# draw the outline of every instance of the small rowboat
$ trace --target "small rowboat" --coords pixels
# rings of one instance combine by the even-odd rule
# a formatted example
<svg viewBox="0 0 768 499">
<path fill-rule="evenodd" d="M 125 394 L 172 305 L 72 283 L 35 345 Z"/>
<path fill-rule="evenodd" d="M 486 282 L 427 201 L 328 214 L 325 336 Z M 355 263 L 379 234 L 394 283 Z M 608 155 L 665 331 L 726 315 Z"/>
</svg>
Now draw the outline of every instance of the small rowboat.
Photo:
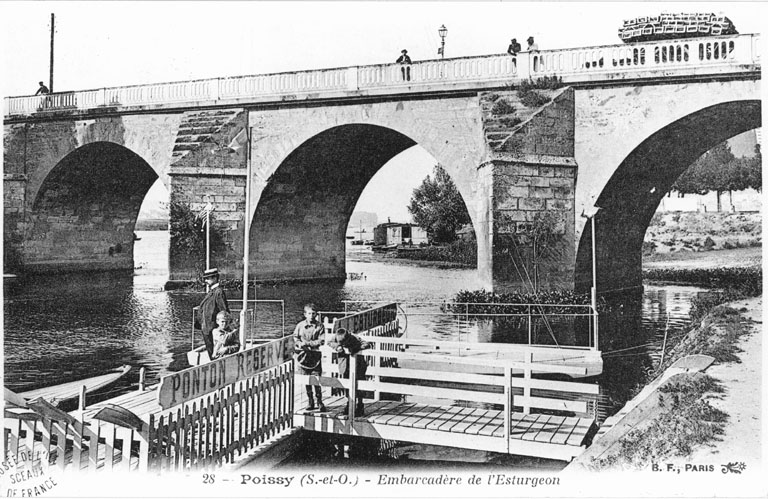
<svg viewBox="0 0 768 499">
<path fill-rule="evenodd" d="M 76 400 L 79 396 L 82 387 L 86 386 L 86 394 L 95 392 L 114 383 L 127 374 L 131 370 L 131 365 L 123 365 L 123 366 L 108 373 L 103 375 L 93 377 L 19 393 L 17 395 L 28 401 L 36 398 L 41 397 L 54 406 L 58 406 L 69 401 Z"/>
</svg>

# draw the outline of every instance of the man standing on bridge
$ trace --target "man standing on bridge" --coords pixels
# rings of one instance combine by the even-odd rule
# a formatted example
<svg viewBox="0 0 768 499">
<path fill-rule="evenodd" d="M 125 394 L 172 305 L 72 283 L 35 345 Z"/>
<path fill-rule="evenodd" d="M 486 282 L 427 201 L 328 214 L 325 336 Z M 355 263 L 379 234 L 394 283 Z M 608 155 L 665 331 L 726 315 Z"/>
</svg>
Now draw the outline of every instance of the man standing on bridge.
<svg viewBox="0 0 768 499">
<path fill-rule="evenodd" d="M 402 77 L 404 81 L 410 81 L 410 64 L 412 63 L 411 59 L 407 54 L 407 50 L 403 49 L 401 52 L 401 56 L 395 62 L 401 64 Z"/>
<path fill-rule="evenodd" d="M 45 82 L 40 81 L 39 83 L 39 87 L 35 94 L 34 93 L 35 96 L 49 94 L 50 92 L 48 88 L 44 83 Z"/>
<path fill-rule="evenodd" d="M 210 359 L 213 359 L 213 351 L 214 345 L 212 332 L 216 325 L 217 314 L 222 311 L 229 312 L 229 309 L 226 296 L 223 289 L 219 285 L 219 273 L 217 268 L 205 269 L 203 277 L 209 290 L 199 306 L 198 317 L 195 322 L 195 327 L 201 330 L 204 342 Z"/>
</svg>

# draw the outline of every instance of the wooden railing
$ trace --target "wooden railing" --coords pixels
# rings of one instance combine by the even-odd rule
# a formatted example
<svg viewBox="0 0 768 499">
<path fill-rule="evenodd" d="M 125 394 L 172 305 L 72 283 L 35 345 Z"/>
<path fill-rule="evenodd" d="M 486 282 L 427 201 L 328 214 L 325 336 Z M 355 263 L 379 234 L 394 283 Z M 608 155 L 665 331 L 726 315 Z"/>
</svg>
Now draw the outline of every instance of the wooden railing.
<svg viewBox="0 0 768 499">
<path fill-rule="evenodd" d="M 157 415 L 149 414 L 147 421 L 119 406 L 106 403 L 99 412 L 87 417 L 83 411 L 70 414 L 40 402 L 30 401 L 29 407 L 6 408 L 4 422 L 4 449 L 7 455 L 24 464 L 25 469 L 47 469 L 52 466 L 67 471 L 109 470 L 132 471 L 148 471 L 183 470 L 213 467 L 228 462 L 293 426 L 294 363 L 290 360 L 246 379 Z M 21 456 L 37 456 L 32 461 Z"/>
<path fill-rule="evenodd" d="M 150 416 L 148 439 L 148 469 L 157 471 L 194 469 L 218 466 L 225 462 L 232 463 L 236 457 L 259 445 L 292 425 L 294 382 L 293 362 L 289 361 L 219 392 L 158 417 Z"/>
<path fill-rule="evenodd" d="M 346 92 L 390 90 L 395 93 L 465 89 L 505 84 L 521 79 L 558 75 L 568 84 L 586 81 L 660 77 L 653 70 L 669 71 L 676 69 L 694 74 L 753 71 L 752 66 L 760 64 L 760 34 L 741 35 L 705 37 L 520 53 L 515 57 L 504 54 L 416 62 L 411 65 L 411 79 L 406 81 L 402 77 L 400 65 L 388 64 L 209 79 L 74 91 L 38 96 L 9 97 L 4 99 L 4 117 L 27 116 L 41 112 L 76 110 L 162 107 L 167 105 L 184 106 L 235 104 L 245 101 L 263 102 L 330 97 Z"/>
<path fill-rule="evenodd" d="M 351 423 L 354 419 L 354 404 L 358 390 L 372 392 L 377 401 L 383 394 L 426 399 L 448 400 L 451 405 L 457 401 L 487 404 L 500 407 L 504 415 L 504 432 L 502 437 L 509 443 L 512 412 L 530 413 L 539 410 L 560 412 L 595 418 L 595 401 L 600 388 L 596 384 L 535 378 L 541 373 L 580 376 L 585 373 L 585 367 L 535 362 L 530 351 L 522 361 L 501 360 L 486 356 L 472 355 L 458 356 L 444 353 L 443 348 L 468 348 L 466 343 L 441 342 L 376 336 L 361 336 L 375 347 L 350 357 L 350 379 L 332 377 L 338 371 L 336 366 L 324 367 L 325 376 L 296 375 L 297 385 L 308 384 L 349 390 L 348 431 L 352 432 Z M 369 363 L 366 379 L 356 379 L 356 363 L 363 354 Z M 379 359 L 395 359 L 387 368 L 380 363 Z M 489 368 L 498 373 L 488 373 Z"/>
</svg>

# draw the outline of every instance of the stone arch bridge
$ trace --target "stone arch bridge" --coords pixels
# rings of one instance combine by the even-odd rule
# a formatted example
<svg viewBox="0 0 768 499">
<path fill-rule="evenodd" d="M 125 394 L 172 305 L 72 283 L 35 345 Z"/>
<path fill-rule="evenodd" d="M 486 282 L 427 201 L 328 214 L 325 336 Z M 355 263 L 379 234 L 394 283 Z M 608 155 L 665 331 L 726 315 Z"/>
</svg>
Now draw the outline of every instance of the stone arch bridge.
<svg viewBox="0 0 768 499">
<path fill-rule="evenodd" d="M 530 53 L 428 61 L 412 64 L 412 81 L 402 81 L 398 66 L 382 65 L 127 87 L 4 99 L 4 266 L 7 271 L 47 272 L 133 268 L 133 229 L 144 195 L 159 177 L 168 189 L 171 200 L 187 202 L 196 211 L 202 209 L 207 193 L 213 196 L 216 224 L 224 239 L 212 259 L 227 277 L 242 277 L 246 175 L 251 172 L 253 203 L 249 220 L 251 280 L 337 278 L 345 277 L 345 230 L 357 200 L 368 181 L 388 160 L 412 146 L 422 146 L 448 171 L 465 201 L 477 236 L 479 271 L 488 289 L 528 289 L 532 273 L 543 286 L 584 289 L 591 284 L 591 238 L 581 213 L 600 206 L 596 219 L 599 289 L 608 290 L 641 285 L 641 246 L 645 230 L 659 202 L 677 178 L 699 155 L 723 140 L 761 126 L 759 35 L 739 35 Z M 556 245 L 544 255 L 532 256 L 531 231 L 544 223 L 555 233 Z M 171 280 L 192 279 L 199 262 L 184 254 L 170 254 Z M 551 75 L 562 78 L 562 87 L 527 91 L 519 83 Z M 251 131 L 250 166 L 242 142 L 245 128 Z"/>
</svg>

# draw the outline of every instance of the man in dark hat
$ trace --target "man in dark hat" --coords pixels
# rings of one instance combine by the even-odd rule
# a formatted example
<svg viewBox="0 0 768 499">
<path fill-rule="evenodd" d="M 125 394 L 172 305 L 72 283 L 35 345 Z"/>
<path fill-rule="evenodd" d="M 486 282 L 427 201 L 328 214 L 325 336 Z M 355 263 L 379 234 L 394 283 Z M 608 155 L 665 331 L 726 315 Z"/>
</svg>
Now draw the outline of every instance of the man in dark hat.
<svg viewBox="0 0 768 499">
<path fill-rule="evenodd" d="M 403 80 L 410 81 L 410 64 L 412 63 L 411 59 L 407 54 L 407 50 L 403 49 L 401 52 L 401 56 L 395 62 L 401 64 L 401 69 Z"/>
<path fill-rule="evenodd" d="M 533 36 L 531 36 L 527 39 L 528 45 L 527 50 L 530 52 L 536 52 L 539 50 L 538 46 L 535 42 Z"/>
<path fill-rule="evenodd" d="M 219 273 L 217 268 L 205 269 L 203 276 L 207 286 L 208 292 L 200 304 L 196 318 L 195 327 L 201 330 L 204 342 L 210 358 L 213 358 L 213 342 L 212 331 L 216 326 L 216 318 L 219 312 L 224 311 L 229 312 L 227 299 L 223 289 L 219 285 Z"/>
<path fill-rule="evenodd" d="M 513 55 L 511 56 L 516 56 L 522 49 L 521 45 L 517 42 L 516 38 L 512 38 L 510 44 L 508 48 L 508 54 Z"/>
</svg>

